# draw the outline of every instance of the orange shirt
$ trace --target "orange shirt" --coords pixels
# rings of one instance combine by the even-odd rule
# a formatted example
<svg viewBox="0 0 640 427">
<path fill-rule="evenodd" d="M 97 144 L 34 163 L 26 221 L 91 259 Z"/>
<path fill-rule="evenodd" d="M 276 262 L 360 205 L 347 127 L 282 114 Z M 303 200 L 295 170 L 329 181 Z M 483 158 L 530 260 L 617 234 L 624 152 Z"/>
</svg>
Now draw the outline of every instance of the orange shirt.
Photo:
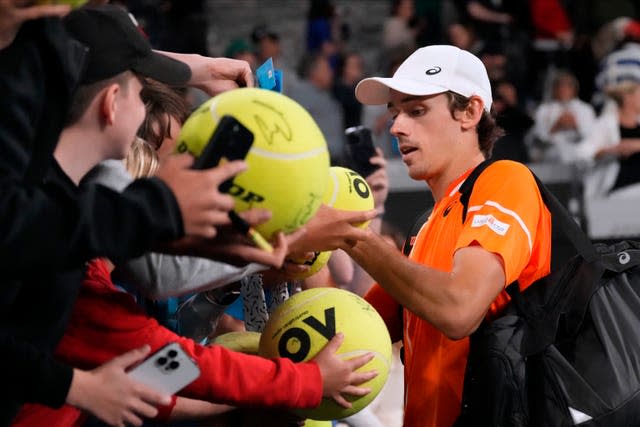
<svg viewBox="0 0 640 427">
<path fill-rule="evenodd" d="M 498 161 L 487 168 L 477 180 L 470 198 L 466 222 L 462 224 L 462 206 L 458 189 L 471 170 L 450 185 L 444 197 L 436 203 L 431 215 L 419 232 L 409 258 L 417 262 L 444 271 L 451 271 L 454 252 L 458 249 L 476 244 L 502 257 L 507 285 L 518 279 L 522 289 L 549 272 L 551 249 L 551 216 L 543 202 L 532 175 L 524 165 L 509 161 Z M 428 322 L 405 309 L 403 313 L 405 360 L 405 427 L 450 427 L 459 414 L 463 382 L 469 346 L 468 338 L 455 341 L 450 340 Z M 490 306 L 488 316 L 496 315 L 510 299 L 504 290 Z M 378 293 L 371 303 L 385 303 Z"/>
</svg>

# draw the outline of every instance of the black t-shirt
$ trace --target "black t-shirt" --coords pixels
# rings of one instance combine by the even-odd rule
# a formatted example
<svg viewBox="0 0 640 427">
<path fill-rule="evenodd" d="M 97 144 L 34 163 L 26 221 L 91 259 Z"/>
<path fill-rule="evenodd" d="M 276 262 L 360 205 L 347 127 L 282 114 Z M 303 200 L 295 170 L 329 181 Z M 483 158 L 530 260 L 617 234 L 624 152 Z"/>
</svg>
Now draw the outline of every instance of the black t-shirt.
<svg viewBox="0 0 640 427">
<path fill-rule="evenodd" d="M 636 183 L 640 183 L 640 152 L 637 152 L 628 157 L 619 159 L 620 169 L 614 185 L 611 190 L 612 191 Z M 640 126 L 636 126 L 635 128 L 630 128 L 620 127 L 621 138 L 640 138 Z"/>
</svg>

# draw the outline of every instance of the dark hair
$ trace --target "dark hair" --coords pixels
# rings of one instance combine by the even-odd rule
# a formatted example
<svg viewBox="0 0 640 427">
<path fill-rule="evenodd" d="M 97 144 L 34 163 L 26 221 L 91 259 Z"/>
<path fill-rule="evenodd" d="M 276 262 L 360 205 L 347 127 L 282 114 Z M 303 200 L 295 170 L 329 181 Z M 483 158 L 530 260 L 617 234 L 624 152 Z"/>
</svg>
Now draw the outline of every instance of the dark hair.
<svg viewBox="0 0 640 427">
<path fill-rule="evenodd" d="M 65 126 L 71 126 L 77 122 L 87 110 L 90 104 L 103 89 L 113 84 L 117 84 L 126 92 L 129 86 L 130 76 L 136 75 L 130 71 L 125 71 L 113 77 L 88 84 L 79 86 L 74 93 L 67 116 Z"/>
<path fill-rule="evenodd" d="M 168 117 L 174 117 L 179 123 L 183 123 L 188 117 L 189 113 L 189 107 L 187 102 L 178 89 L 169 86 L 163 83 L 150 79 L 146 79 L 143 83 L 143 88 L 141 92 L 142 101 L 145 103 L 146 113 L 144 121 L 138 131 L 138 136 L 146 141 L 156 149 L 158 149 L 166 137 L 171 134 L 171 122 Z"/>
<path fill-rule="evenodd" d="M 300 61 L 297 71 L 298 75 L 301 79 L 307 79 L 320 60 L 324 59 L 325 57 L 322 53 L 318 52 L 314 52 L 305 54 Z"/>
<path fill-rule="evenodd" d="M 504 134 L 503 129 L 498 126 L 494 118 L 490 113 L 483 109 L 482 116 L 476 127 L 478 138 L 479 147 L 486 159 L 490 158 L 496 140 Z M 444 93 L 449 97 L 449 107 L 452 118 L 455 118 L 455 112 L 465 110 L 468 106 L 470 101 L 470 97 L 466 97 L 462 95 L 449 91 Z"/>
</svg>

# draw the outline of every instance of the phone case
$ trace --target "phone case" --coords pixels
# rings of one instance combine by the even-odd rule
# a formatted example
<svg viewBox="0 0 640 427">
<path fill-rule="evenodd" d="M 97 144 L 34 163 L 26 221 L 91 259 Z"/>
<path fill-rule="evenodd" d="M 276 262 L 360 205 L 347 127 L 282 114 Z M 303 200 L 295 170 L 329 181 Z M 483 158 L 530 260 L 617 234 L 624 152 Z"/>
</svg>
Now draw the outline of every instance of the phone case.
<svg viewBox="0 0 640 427">
<path fill-rule="evenodd" d="M 231 115 L 224 115 L 220 120 L 209 141 L 198 158 L 194 161 L 193 169 L 205 169 L 217 166 L 223 159 L 228 161 L 245 159 L 253 143 L 254 137 L 252 132 Z M 220 191 L 225 192 L 230 188 L 233 180 L 231 178 L 220 185 Z"/>
<path fill-rule="evenodd" d="M 347 158 L 347 166 L 365 178 L 377 170 L 380 166 L 369 163 L 370 158 L 376 155 L 376 152 L 371 135 L 371 131 L 367 128 L 363 126 L 357 126 L 345 130 L 345 134 L 347 138 L 347 142 L 345 146 L 345 150 Z"/>
<path fill-rule="evenodd" d="M 130 377 L 158 391 L 173 395 L 199 377 L 200 373 L 199 367 L 183 349 L 179 344 L 174 342 L 163 347 L 147 358 L 139 365 L 127 373 Z"/>
</svg>

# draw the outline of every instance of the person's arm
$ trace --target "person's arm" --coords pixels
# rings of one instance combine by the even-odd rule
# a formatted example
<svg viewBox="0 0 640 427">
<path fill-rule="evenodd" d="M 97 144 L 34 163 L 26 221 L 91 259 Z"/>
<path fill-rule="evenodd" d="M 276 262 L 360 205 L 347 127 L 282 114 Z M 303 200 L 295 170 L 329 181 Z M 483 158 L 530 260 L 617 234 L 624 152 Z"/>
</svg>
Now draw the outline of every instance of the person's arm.
<svg viewBox="0 0 640 427">
<path fill-rule="evenodd" d="M 347 250 L 398 303 L 432 324 L 450 338 L 457 339 L 467 336 L 473 332 L 481 322 L 492 303 L 507 285 L 518 278 L 530 259 L 540 221 L 545 221 L 542 213 L 545 209 L 531 173 L 523 166 L 510 162 L 497 162 L 485 170 L 476 183 L 469 202 L 469 215 L 456 242 L 449 271 L 438 270 L 406 258 L 374 232 L 351 248 Z M 478 222 L 491 216 L 504 227 L 497 231 L 490 227 L 474 223 L 477 215 Z M 505 180 L 503 176 L 510 176 L 511 180 Z M 419 235 L 416 244 L 424 237 Z M 539 245 L 551 244 L 545 241 Z"/>
<path fill-rule="evenodd" d="M 595 122 L 596 118 L 595 112 L 592 106 L 589 104 L 576 100 L 575 102 L 577 103 L 575 110 L 575 114 L 577 123 L 577 130 L 581 137 L 588 135 Z"/>
<path fill-rule="evenodd" d="M 444 272 L 416 263 L 403 256 L 377 234 L 371 233 L 368 238 L 357 243 L 348 253 L 398 302 L 418 316 L 428 321 L 450 338 L 457 339 L 467 336 L 473 332 L 481 322 L 491 303 L 505 286 L 505 278 L 503 268 L 499 257 L 479 247 L 468 247 L 456 251 L 452 272 Z"/>
<path fill-rule="evenodd" d="M 70 11 L 70 5 L 50 5 L 24 6 L 25 1 L 15 0 L 0 0 L 0 50 L 4 49 L 12 43 L 22 24 L 27 21 L 37 19 L 44 17 L 63 16 Z"/>
<path fill-rule="evenodd" d="M 86 278 L 72 317 L 72 326 L 58 346 L 56 355 L 77 366 L 97 366 L 119 354 L 144 343 L 148 344 L 153 352 L 170 342 L 177 342 L 198 365 L 201 371 L 201 376 L 181 391 L 180 396 L 239 406 L 253 405 L 298 408 L 316 407 L 323 396 L 332 398 L 341 405 L 350 407 L 343 398 L 347 395 L 365 395 L 369 390 L 358 385 L 376 376 L 375 372 L 354 372 L 372 359 L 372 353 L 345 360 L 335 354 L 343 339 L 338 335 L 309 363 L 295 363 L 285 358 L 267 359 L 235 352 L 217 345 L 204 347 L 161 326 L 141 310 L 130 295 L 117 291 L 110 280 L 108 270 L 99 262 L 89 264 Z"/>
<path fill-rule="evenodd" d="M 264 270 L 268 267 L 258 264 L 249 264 L 243 267 L 239 267 L 224 263 L 201 258 L 169 255 L 158 253 L 146 253 L 141 257 L 135 258 L 117 266 L 113 274 L 115 278 L 120 279 L 135 286 L 143 295 L 155 299 L 161 299 L 214 289 L 236 281 L 247 275 L 256 273 Z"/>
<path fill-rule="evenodd" d="M 618 151 L 619 155 L 626 158 L 636 153 L 640 152 L 640 138 L 622 138 L 618 147 Z"/>
<path fill-rule="evenodd" d="M 508 24 L 512 22 L 513 18 L 507 13 L 494 11 L 484 6 L 477 1 L 472 0 L 467 3 L 467 12 L 475 19 L 486 22 L 502 24 Z"/>
<path fill-rule="evenodd" d="M 169 417 L 169 421 L 183 421 L 206 420 L 228 412 L 236 408 L 231 406 L 222 404 L 218 404 L 196 399 L 191 399 L 183 397 L 178 397 L 172 410 Z"/>
<path fill-rule="evenodd" d="M 4 401 L 38 403 L 54 408 L 60 407 L 64 402 L 92 413 L 104 421 L 114 424 L 118 420 L 132 421 L 138 416 L 153 417 L 157 412 L 154 406 L 166 403 L 169 398 L 129 379 L 124 373 L 126 368 L 144 358 L 149 353 L 149 347 L 130 351 L 90 371 L 76 369 L 53 358 L 36 346 L 28 345 L 11 337 L 2 339 L 1 346 L 3 350 L 0 356 L 0 363 L 6 367 L 3 377 L 4 382 L 12 386 L 1 389 L 0 396 Z"/>
<path fill-rule="evenodd" d="M 149 353 L 150 347 L 144 346 L 119 356 L 91 371 L 86 371 L 74 369 L 73 377 L 66 400 L 68 404 L 89 412 L 108 424 L 116 426 L 128 424 L 141 425 L 143 418 L 154 418 L 158 413 L 157 406 L 166 405 L 171 402 L 171 397 L 156 391 L 149 387 L 134 381 L 126 374 L 126 369 L 143 360 Z"/>
<path fill-rule="evenodd" d="M 253 73 L 247 61 L 240 60 L 221 57 L 215 58 L 207 57 L 196 54 L 188 54 L 160 51 L 160 53 L 185 63 L 191 68 L 192 76 L 188 84 L 202 90 L 212 97 L 222 92 L 240 87 L 254 87 Z"/>
<path fill-rule="evenodd" d="M 371 220 L 376 217 L 377 214 L 375 210 L 360 212 L 335 209 L 324 204 L 322 204 L 312 219 L 303 227 L 304 235 L 291 244 L 289 248 L 290 253 L 300 253 L 331 250 L 339 248 L 344 248 L 353 244 L 357 241 L 365 237 L 366 231 L 358 227 L 357 224 Z"/>
</svg>

